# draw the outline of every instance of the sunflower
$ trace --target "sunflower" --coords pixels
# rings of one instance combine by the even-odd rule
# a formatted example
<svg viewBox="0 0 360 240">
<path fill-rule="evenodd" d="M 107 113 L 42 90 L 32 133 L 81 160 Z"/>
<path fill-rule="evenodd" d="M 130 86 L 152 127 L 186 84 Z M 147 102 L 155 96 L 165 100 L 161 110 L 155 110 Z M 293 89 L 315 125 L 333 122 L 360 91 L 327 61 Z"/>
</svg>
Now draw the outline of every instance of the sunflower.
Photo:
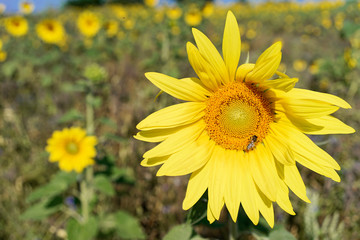
<svg viewBox="0 0 360 240">
<path fill-rule="evenodd" d="M 103 26 L 106 31 L 106 35 L 109 37 L 113 37 L 114 36 L 118 33 L 119 25 L 117 21 L 113 20 L 108 20 L 110 21 L 105 22 Z"/>
<path fill-rule="evenodd" d="M 9 33 L 13 36 L 18 37 L 20 37 L 24 35 L 28 32 L 28 23 L 26 19 L 24 17 L 20 16 L 13 16 L 5 19 L 5 27 L 8 33 Z"/>
<path fill-rule="evenodd" d="M 354 129 L 329 115 L 341 108 L 352 108 L 344 100 L 332 95 L 298 88 L 294 88 L 297 78 L 291 78 L 277 70 L 281 60 L 281 42 L 276 42 L 260 55 L 255 64 L 247 63 L 238 66 L 241 49 L 240 33 L 236 19 L 232 12 L 228 12 L 225 27 L 222 46 L 223 58 L 208 38 L 197 29 L 192 29 L 197 47 L 187 42 L 187 49 L 189 61 L 199 78 L 190 78 L 176 79 L 160 73 L 151 72 L 144 74 L 151 82 L 165 92 L 185 102 L 170 106 L 151 114 L 136 126 L 141 131 L 134 137 L 140 140 L 161 143 L 145 153 L 141 165 L 148 167 L 162 165 L 156 176 L 175 176 L 191 174 L 182 208 L 186 210 L 193 206 L 207 190 L 208 194 L 207 219 L 211 222 L 219 219 L 222 208 L 226 206 L 233 220 L 236 221 L 240 205 L 254 224 L 258 224 L 260 212 L 272 228 L 274 224 L 273 202 L 277 202 L 280 207 L 290 214 L 295 214 L 289 199 L 289 187 L 298 197 L 307 202 L 306 189 L 298 170 L 296 162 L 316 172 L 337 181 L 341 181 L 337 173 L 340 168 L 334 159 L 310 140 L 305 134 L 353 133 Z"/>
<path fill-rule="evenodd" d="M 196 26 L 200 24 L 202 20 L 202 14 L 200 10 L 195 7 L 191 7 L 186 13 L 184 17 L 186 24 L 190 26 Z"/>
<path fill-rule="evenodd" d="M 75 127 L 70 128 L 66 128 L 61 131 L 55 131 L 52 136 L 47 142 L 46 151 L 50 153 L 49 162 L 59 162 L 60 169 L 68 172 L 74 170 L 79 173 L 83 171 L 83 169 L 90 165 L 94 165 L 94 159 L 93 159 L 96 155 L 96 151 L 95 146 L 97 143 L 97 138 L 94 136 L 86 136 L 85 130 Z"/>
<path fill-rule="evenodd" d="M 149 7 L 155 7 L 157 4 L 158 6 L 159 0 L 144 0 L 144 4 Z"/>
<path fill-rule="evenodd" d="M 58 20 L 52 19 L 45 19 L 36 25 L 36 32 L 40 39 L 47 43 L 54 44 L 62 44 L 65 40 L 65 30 L 62 24 Z"/>
<path fill-rule="evenodd" d="M 29 14 L 33 12 L 35 7 L 33 3 L 34 2 L 28 1 L 24 0 L 26 1 L 21 1 L 19 4 L 19 8 L 20 12 L 25 14 Z"/>
<path fill-rule="evenodd" d="M 77 24 L 78 28 L 82 34 L 86 37 L 94 37 L 98 32 L 101 26 L 100 25 L 100 20 L 97 15 L 89 11 L 83 11 L 79 16 L 77 20 Z"/>
</svg>

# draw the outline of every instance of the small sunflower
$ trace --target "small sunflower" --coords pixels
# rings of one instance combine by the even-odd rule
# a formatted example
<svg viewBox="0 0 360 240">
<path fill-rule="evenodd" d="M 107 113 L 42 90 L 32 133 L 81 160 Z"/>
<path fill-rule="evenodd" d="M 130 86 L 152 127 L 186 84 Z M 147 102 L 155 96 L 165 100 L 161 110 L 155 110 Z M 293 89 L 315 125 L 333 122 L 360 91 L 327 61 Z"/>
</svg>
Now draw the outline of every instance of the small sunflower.
<svg viewBox="0 0 360 240">
<path fill-rule="evenodd" d="M 55 131 L 52 136 L 47 142 L 46 151 L 50 153 L 49 162 L 59 162 L 59 168 L 64 171 L 70 172 L 70 171 L 74 170 L 79 173 L 83 171 L 84 168 L 95 163 L 93 158 L 96 156 L 96 151 L 95 146 L 97 143 L 97 138 L 94 136 L 86 136 L 85 130 L 75 127 L 70 128 L 66 128 L 61 131 Z"/>
<path fill-rule="evenodd" d="M 26 1 L 21 1 L 19 4 L 19 9 L 21 13 L 25 14 L 29 14 L 33 12 L 35 7 L 33 3 L 34 2 L 28 1 L 24 0 Z"/>
<path fill-rule="evenodd" d="M 202 15 L 201 11 L 197 8 L 196 7 L 192 7 L 186 12 L 184 18 L 187 25 L 192 26 L 197 26 L 201 23 L 202 19 Z"/>
<path fill-rule="evenodd" d="M 159 4 L 159 0 L 144 0 L 144 4 L 149 7 L 154 7 Z"/>
<path fill-rule="evenodd" d="M 98 16 L 92 12 L 88 11 L 83 11 L 79 16 L 77 20 L 77 24 L 78 28 L 82 34 L 86 37 L 93 37 L 97 34 L 100 29 L 101 25 L 100 24 L 100 20 Z"/>
<path fill-rule="evenodd" d="M 105 32 L 106 30 L 106 35 L 109 37 L 113 37 L 118 33 L 119 25 L 117 21 L 113 20 L 108 20 L 110 21 L 105 22 L 103 28 L 104 26 Z"/>
<path fill-rule="evenodd" d="M 45 19 L 36 25 L 36 32 L 40 39 L 47 43 L 53 44 L 57 44 L 61 45 L 65 40 L 65 36 L 66 36 L 65 30 L 62 24 L 58 20 L 52 19 Z"/>
<path fill-rule="evenodd" d="M 333 95 L 302 89 L 294 88 L 298 78 L 291 78 L 277 70 L 281 60 L 281 42 L 277 42 L 260 55 L 255 64 L 248 63 L 238 66 L 241 49 L 241 41 L 237 21 L 232 12 L 228 12 L 225 27 L 222 46 L 223 58 L 208 38 L 197 29 L 192 29 L 197 47 L 187 42 L 187 49 L 189 61 L 199 78 L 184 78 L 179 80 L 163 74 L 151 72 L 144 74 L 151 82 L 165 92 L 185 102 L 168 107 L 151 114 L 136 126 L 141 131 L 134 137 L 140 140 L 161 143 L 143 155 L 144 159 L 141 164 L 147 167 L 162 165 L 156 176 L 175 176 L 191 174 L 183 204 L 185 210 L 191 208 L 207 190 L 208 194 L 207 219 L 212 222 L 219 218 L 222 207 L 226 206 L 233 220 L 236 222 L 240 205 L 254 224 L 258 224 L 260 212 L 272 228 L 274 224 L 273 202 L 290 214 L 295 214 L 289 199 L 289 188 L 304 201 L 309 202 L 304 184 L 298 170 L 296 162 L 316 172 L 337 181 L 341 181 L 337 173 L 340 168 L 334 159 L 310 140 L 305 134 L 316 134 L 353 133 L 354 129 L 330 115 L 340 108 L 351 108 L 347 102 Z"/>
<path fill-rule="evenodd" d="M 19 37 L 24 36 L 28 31 L 28 23 L 26 19 L 24 17 L 20 16 L 13 16 L 5 19 L 5 28 L 9 34 L 13 35 L 11 36 Z"/>
</svg>

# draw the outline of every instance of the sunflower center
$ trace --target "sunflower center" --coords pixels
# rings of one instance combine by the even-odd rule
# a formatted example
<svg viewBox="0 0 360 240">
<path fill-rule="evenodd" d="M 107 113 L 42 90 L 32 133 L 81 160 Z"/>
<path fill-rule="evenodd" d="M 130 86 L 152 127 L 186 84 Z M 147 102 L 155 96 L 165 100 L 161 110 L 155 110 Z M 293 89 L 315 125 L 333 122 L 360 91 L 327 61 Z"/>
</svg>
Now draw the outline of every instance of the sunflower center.
<svg viewBox="0 0 360 240">
<path fill-rule="evenodd" d="M 210 138 L 223 147 L 227 149 L 249 151 L 253 149 L 258 143 L 262 141 L 268 132 L 269 125 L 274 119 L 270 103 L 254 85 L 241 82 L 232 82 L 222 87 L 207 100 L 207 106 L 205 110 L 205 114 L 204 119 L 206 123 L 206 129 Z"/>
<path fill-rule="evenodd" d="M 67 143 L 66 147 L 66 151 L 70 154 L 74 155 L 78 153 L 79 149 L 78 144 L 77 144 L 74 142 L 70 142 L 68 143 Z"/>
</svg>

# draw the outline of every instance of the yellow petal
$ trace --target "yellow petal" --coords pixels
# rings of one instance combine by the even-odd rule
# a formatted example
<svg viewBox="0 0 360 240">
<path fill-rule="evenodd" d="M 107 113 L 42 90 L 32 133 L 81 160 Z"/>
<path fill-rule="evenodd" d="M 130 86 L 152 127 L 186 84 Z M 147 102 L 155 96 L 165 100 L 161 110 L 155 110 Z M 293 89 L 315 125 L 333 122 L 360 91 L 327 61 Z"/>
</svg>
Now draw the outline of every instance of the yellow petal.
<svg viewBox="0 0 360 240">
<path fill-rule="evenodd" d="M 291 90 L 295 85 L 298 81 L 298 78 L 279 78 L 281 79 L 267 80 L 261 83 L 260 87 L 265 90 L 271 88 L 273 88 L 287 92 Z"/>
<path fill-rule="evenodd" d="M 306 188 L 298 170 L 296 166 L 297 165 L 291 165 L 289 166 L 284 166 L 284 181 L 289 188 L 301 199 L 306 202 L 310 203 L 310 201 L 306 195 Z"/>
<path fill-rule="evenodd" d="M 210 172 L 209 190 L 208 188 L 209 203 L 210 207 L 215 219 L 219 219 L 221 211 L 223 207 L 224 200 L 224 180 L 223 176 L 227 175 L 226 169 L 224 166 L 226 160 L 225 155 L 225 149 L 218 145 L 216 145 L 214 149 L 213 154 L 210 160 L 213 164 L 211 174 Z"/>
<path fill-rule="evenodd" d="M 278 43 L 275 43 L 264 52 L 258 59 L 255 64 L 254 68 L 251 72 L 247 74 L 245 81 L 246 81 L 258 83 L 264 82 L 263 81 L 271 78 L 275 73 L 278 68 L 281 61 L 281 46 L 282 46 L 281 42 L 276 42 Z"/>
<path fill-rule="evenodd" d="M 258 202 L 254 200 L 256 196 L 256 186 L 248 169 L 249 169 L 250 164 L 249 163 L 248 154 L 244 154 L 240 151 L 237 151 L 238 156 L 242 154 L 244 155 L 243 160 L 241 163 L 241 172 L 239 172 L 241 179 L 242 188 L 240 189 L 242 190 L 241 194 L 242 198 L 241 199 L 241 203 L 245 212 L 254 225 L 257 225 L 259 220 L 259 209 L 257 203 Z M 238 158 L 239 162 L 240 161 L 242 157 L 240 156 Z"/>
<path fill-rule="evenodd" d="M 293 210 L 293 208 L 290 200 L 289 199 L 289 192 L 288 188 L 284 182 L 280 180 L 279 184 L 279 188 L 277 192 L 277 197 L 276 201 L 277 203 L 283 210 L 292 215 L 295 215 L 295 213 Z"/>
<path fill-rule="evenodd" d="M 144 153 L 143 158 L 150 158 L 168 155 L 179 151 L 185 148 L 196 140 L 205 129 L 205 124 L 203 120 L 201 120 L 184 128 L 179 131 L 175 134 L 172 135 L 168 138 L 159 144 L 155 147 Z"/>
<path fill-rule="evenodd" d="M 276 192 L 278 187 L 277 184 L 278 178 L 274 160 L 273 156 L 269 150 L 265 148 L 263 144 L 258 144 L 255 149 L 247 153 L 249 160 L 249 169 L 248 169 L 251 174 L 254 181 L 259 188 L 265 195 L 268 198 L 272 201 L 276 201 Z"/>
<path fill-rule="evenodd" d="M 304 89 L 294 88 L 286 94 L 288 95 L 286 96 L 297 99 L 309 99 L 316 100 L 324 102 L 343 108 L 347 109 L 352 107 L 347 103 L 347 102 L 340 98 L 334 95 Z"/>
<path fill-rule="evenodd" d="M 209 179 L 211 167 L 213 165 L 209 164 L 204 164 L 206 165 L 191 174 L 187 187 L 187 189 L 184 201 L 182 206 L 184 210 L 187 210 L 191 208 L 200 198 L 205 192 L 209 185 Z"/>
<path fill-rule="evenodd" d="M 305 156 L 297 152 L 294 152 L 295 157 L 297 162 L 298 162 L 302 165 L 322 175 L 332 179 L 333 180 L 337 182 L 340 182 L 340 178 L 336 171 L 331 167 L 329 167 L 319 164 L 308 156 L 308 155 Z"/>
<path fill-rule="evenodd" d="M 134 137 L 135 139 L 148 142 L 159 142 L 163 141 L 180 130 L 188 126 L 189 125 L 185 125 L 183 126 L 171 128 L 161 129 L 155 129 L 151 130 L 143 131 L 138 132 Z"/>
<path fill-rule="evenodd" d="M 245 81 L 245 79 L 248 73 L 254 69 L 255 65 L 256 64 L 252 64 L 248 63 L 247 64 L 243 64 L 239 66 L 236 72 L 236 81 L 243 82 L 241 81 Z"/>
<path fill-rule="evenodd" d="M 169 155 L 166 156 L 150 158 L 147 158 L 143 159 L 141 163 L 140 164 L 145 167 L 151 167 L 159 165 L 165 163 L 165 161 L 171 156 Z"/>
<path fill-rule="evenodd" d="M 261 63 L 259 62 L 267 61 L 265 60 L 271 58 L 276 55 L 280 52 L 281 52 L 282 46 L 282 45 L 281 41 L 278 41 L 265 50 L 258 58 L 256 63 Z"/>
<path fill-rule="evenodd" d="M 199 51 L 192 43 L 188 42 L 186 46 L 187 46 L 187 48 L 188 58 L 190 63 L 197 75 L 205 86 L 210 89 L 215 90 L 221 85 L 221 80 L 220 82 L 221 77 L 203 57 L 200 53 Z"/>
<path fill-rule="evenodd" d="M 223 45 L 222 47 L 224 60 L 229 74 L 229 78 L 232 82 L 235 78 L 235 74 L 238 64 L 240 58 L 241 48 L 241 41 L 239 29 L 237 21 L 234 15 L 231 11 L 228 11 L 226 21 L 224 32 L 223 41 Z"/>
<path fill-rule="evenodd" d="M 272 133 L 267 135 L 264 141 L 265 143 L 265 147 L 268 147 L 276 160 L 285 165 L 291 165 L 295 164 L 295 162 L 293 154 L 291 150 L 287 144 L 283 142 L 282 136 L 277 137 L 275 133 Z"/>
<path fill-rule="evenodd" d="M 289 127 L 283 124 L 283 125 L 277 124 L 279 125 L 273 125 L 272 130 L 277 131 L 277 134 L 281 134 L 285 139 L 289 139 L 288 143 L 293 153 L 298 153 L 306 158 L 310 159 L 320 165 L 338 170 L 341 168 L 338 164 L 330 155 L 320 148 L 314 143 L 305 135 L 296 129 L 291 127 Z"/>
<path fill-rule="evenodd" d="M 316 118 L 328 115 L 333 113 L 339 109 L 339 107 L 332 105 L 328 103 L 316 100 L 308 99 L 283 98 L 285 99 L 283 99 L 278 101 L 284 108 L 286 114 L 291 116 L 295 118 L 303 118 L 307 119 L 312 118 Z"/>
<path fill-rule="evenodd" d="M 239 193 L 242 190 L 238 188 L 241 187 L 241 183 L 239 180 L 238 175 L 241 167 L 238 160 L 236 157 L 235 150 L 225 150 L 226 157 L 225 155 L 226 160 L 224 164 L 226 169 L 227 174 L 223 176 L 224 180 L 224 186 L 225 190 L 224 195 L 224 200 L 228 210 L 234 222 L 236 222 L 239 210 L 241 198 Z"/>
<path fill-rule="evenodd" d="M 309 134 L 317 135 L 328 134 L 348 134 L 356 132 L 353 128 L 347 125 L 338 119 L 334 117 L 330 116 L 324 116 L 319 118 L 306 119 L 312 124 L 322 126 L 322 128 L 318 130 L 308 131 L 304 131 L 304 133 Z"/>
<path fill-rule="evenodd" d="M 153 72 L 149 72 L 144 75 L 152 82 L 152 83 L 165 92 L 166 92 L 176 98 L 187 101 L 194 101 L 194 102 L 206 100 L 210 94 L 208 90 L 207 90 L 198 83 L 190 79 L 185 79 L 181 80 L 168 76 L 164 74 Z"/>
<path fill-rule="evenodd" d="M 198 48 L 201 54 L 204 58 L 221 77 L 221 81 L 224 85 L 225 84 L 229 82 L 229 78 L 225 64 L 221 56 L 215 47 L 211 42 L 203 33 L 198 30 L 194 28 L 193 27 L 192 31 Z"/>
<path fill-rule="evenodd" d="M 257 192 L 256 190 L 257 195 L 255 199 L 256 202 L 257 200 L 257 205 L 258 205 L 260 212 L 263 216 L 271 228 L 273 228 L 274 224 L 274 212 L 272 203 L 263 193 L 260 189 L 256 188 Z"/>
<path fill-rule="evenodd" d="M 184 148 L 180 151 L 170 156 L 170 157 L 158 171 L 157 176 L 164 176 L 162 175 L 170 176 L 176 176 L 185 175 L 193 172 L 204 166 L 208 161 L 212 155 L 215 144 L 215 142 L 208 139 L 207 133 L 203 133 L 200 139 L 206 135 L 207 139 L 207 143 L 198 144 L 198 141 L 189 144 Z"/>
<path fill-rule="evenodd" d="M 211 210 L 210 204 L 208 201 L 207 214 L 207 218 L 210 224 L 211 224 L 215 221 L 215 217 Z"/>
<path fill-rule="evenodd" d="M 170 106 L 162 109 L 156 112 L 151 114 L 139 123 L 136 128 L 140 130 L 153 130 L 159 128 L 172 128 L 193 123 L 202 118 L 204 114 L 204 110 L 206 106 L 204 102 L 185 102 L 187 103 L 182 103 Z"/>
</svg>

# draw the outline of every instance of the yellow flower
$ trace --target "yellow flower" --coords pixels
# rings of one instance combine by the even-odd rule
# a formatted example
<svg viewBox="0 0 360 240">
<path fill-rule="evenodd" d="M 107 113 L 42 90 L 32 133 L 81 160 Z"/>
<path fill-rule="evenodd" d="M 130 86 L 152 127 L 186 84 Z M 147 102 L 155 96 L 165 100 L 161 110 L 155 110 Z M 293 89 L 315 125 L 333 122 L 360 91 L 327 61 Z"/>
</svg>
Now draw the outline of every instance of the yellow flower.
<svg viewBox="0 0 360 240">
<path fill-rule="evenodd" d="M 69 172 L 74 170 L 79 173 L 83 171 L 84 168 L 95 163 L 93 158 L 96 156 L 96 151 L 95 146 L 97 143 L 97 138 L 94 136 L 86 136 L 86 132 L 82 129 L 77 127 L 70 128 L 66 128 L 61 131 L 55 131 L 52 136 L 47 142 L 46 151 L 50 153 L 49 162 L 59 162 L 59 169 Z"/>
<path fill-rule="evenodd" d="M 7 31 L 7 32 L 16 37 L 20 37 L 24 35 L 28 32 L 28 24 L 27 20 L 23 17 L 19 16 L 13 16 L 5 19 L 5 27 Z"/>
<path fill-rule="evenodd" d="M 25 14 L 29 14 L 33 12 L 35 7 L 33 3 L 31 1 L 27 1 L 25 0 L 26 1 L 21 1 L 19 4 L 19 8 L 20 12 Z"/>
<path fill-rule="evenodd" d="M 235 16 L 230 11 L 227 16 L 223 38 L 222 57 L 208 38 L 197 29 L 192 29 L 197 47 L 188 41 L 187 48 L 189 61 L 199 78 L 188 78 L 178 79 L 159 73 L 151 72 L 144 74 L 151 82 L 165 92 L 185 102 L 164 108 L 150 115 L 136 126 L 141 131 L 134 137 L 140 140 L 161 143 L 145 153 L 141 165 L 148 167 L 162 165 L 156 176 L 177 176 L 191 173 L 183 206 L 185 210 L 191 208 L 207 190 L 208 194 L 207 219 L 212 222 L 219 218 L 222 208 L 226 206 L 233 220 L 236 221 L 240 204 L 254 224 L 258 224 L 260 212 L 272 228 L 274 224 L 273 202 L 277 202 L 280 207 L 290 214 L 295 214 L 289 199 L 289 188 L 304 201 L 309 202 L 304 184 L 299 173 L 296 162 L 316 172 L 337 181 L 341 181 L 337 173 L 340 168 L 333 158 L 310 140 L 305 134 L 318 134 L 353 133 L 354 129 L 329 115 L 341 108 L 352 108 L 343 100 L 333 95 L 293 87 L 298 78 L 291 78 L 277 70 L 281 60 L 281 42 L 276 42 L 263 53 L 254 64 L 249 63 L 238 66 L 241 49 L 240 33 Z M 279 77 L 270 80 L 275 74 Z"/>
<path fill-rule="evenodd" d="M 82 34 L 86 37 L 94 37 L 98 32 L 100 28 L 100 21 L 97 15 L 92 12 L 88 11 L 83 11 L 79 16 L 77 20 L 77 24 L 78 28 Z"/>
<path fill-rule="evenodd" d="M 62 24 L 58 21 L 54 19 L 45 19 L 36 25 L 36 32 L 40 39 L 47 43 L 53 44 L 57 44 L 62 45 L 65 40 L 65 30 Z"/>
<path fill-rule="evenodd" d="M 298 59 L 294 61 L 293 64 L 293 68 L 298 72 L 303 72 L 307 67 L 307 62 L 303 60 L 299 59 Z"/>
<path fill-rule="evenodd" d="M 159 2 L 159 0 L 144 0 L 145 5 L 149 7 L 155 7 Z"/>
<path fill-rule="evenodd" d="M 166 14 L 168 18 L 172 20 L 176 20 L 180 18 L 182 14 L 182 9 L 178 7 L 175 7 L 167 9 Z"/>
<path fill-rule="evenodd" d="M 200 24 L 202 20 L 202 16 L 201 11 L 200 11 L 196 8 L 191 8 L 185 15 L 185 21 L 187 25 L 192 26 L 196 26 Z"/>
<path fill-rule="evenodd" d="M 106 31 L 106 33 L 108 37 L 112 37 L 116 35 L 118 31 L 118 22 L 114 20 L 110 20 L 106 22 L 105 21 L 104 28 Z"/>
<path fill-rule="evenodd" d="M 214 4 L 211 2 L 207 2 L 202 10 L 203 15 L 206 19 L 207 18 L 211 17 L 214 11 Z"/>
<path fill-rule="evenodd" d="M 0 62 L 4 62 L 5 61 L 7 57 L 7 53 L 2 50 L 0 50 Z"/>
</svg>

